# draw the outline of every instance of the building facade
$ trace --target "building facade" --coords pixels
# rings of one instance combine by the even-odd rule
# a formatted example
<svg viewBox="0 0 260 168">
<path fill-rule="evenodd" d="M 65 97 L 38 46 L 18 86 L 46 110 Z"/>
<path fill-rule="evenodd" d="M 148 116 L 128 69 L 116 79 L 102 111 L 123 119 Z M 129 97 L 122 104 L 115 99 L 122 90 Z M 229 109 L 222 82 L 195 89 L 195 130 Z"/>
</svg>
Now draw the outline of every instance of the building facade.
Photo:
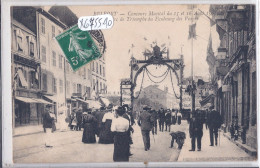
<svg viewBox="0 0 260 168">
<path fill-rule="evenodd" d="M 255 5 L 212 5 L 210 9 L 219 34 L 220 42 L 214 65 L 210 64 L 211 69 L 216 69 L 216 73 L 212 77 L 212 83 L 215 87 L 215 100 L 214 104 L 216 109 L 220 112 L 224 122 L 224 130 L 233 132 L 234 128 L 238 131 L 238 140 L 241 140 L 245 144 L 255 149 L 257 148 L 257 133 L 256 128 L 257 114 L 256 103 L 257 99 L 256 92 L 256 63 L 255 30 Z"/>
</svg>

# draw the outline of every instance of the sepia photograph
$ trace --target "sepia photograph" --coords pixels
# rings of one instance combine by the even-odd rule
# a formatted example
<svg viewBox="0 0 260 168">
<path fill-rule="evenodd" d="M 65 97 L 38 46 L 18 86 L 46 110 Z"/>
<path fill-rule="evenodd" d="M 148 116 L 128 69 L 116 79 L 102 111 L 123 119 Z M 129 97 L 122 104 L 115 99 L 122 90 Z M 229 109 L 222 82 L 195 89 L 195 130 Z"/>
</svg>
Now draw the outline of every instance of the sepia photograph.
<svg viewBox="0 0 260 168">
<path fill-rule="evenodd" d="M 150 162 L 236 162 L 258 162 L 257 111 L 256 11 L 256 4 L 203 4 L 129 5 L 35 6 L 14 6 L 10 7 L 11 69 L 11 78 L 12 112 L 12 126 L 13 164 L 50 163 L 94 163 L 139 162 L 146 164 Z"/>
</svg>

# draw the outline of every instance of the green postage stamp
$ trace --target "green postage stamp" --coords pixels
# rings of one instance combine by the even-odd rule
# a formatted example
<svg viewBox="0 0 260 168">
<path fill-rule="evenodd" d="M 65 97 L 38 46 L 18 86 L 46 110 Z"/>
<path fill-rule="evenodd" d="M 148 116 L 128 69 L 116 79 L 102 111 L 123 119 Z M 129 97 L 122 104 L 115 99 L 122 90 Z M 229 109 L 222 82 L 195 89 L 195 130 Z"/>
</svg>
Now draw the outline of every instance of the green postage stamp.
<svg viewBox="0 0 260 168">
<path fill-rule="evenodd" d="M 78 25 L 75 25 L 75 26 L 55 37 L 58 42 L 72 68 L 74 71 L 78 69 L 82 66 L 91 61 L 100 57 L 101 57 L 101 54 L 98 47 L 96 45 L 88 31 L 83 31 L 78 28 Z"/>
</svg>

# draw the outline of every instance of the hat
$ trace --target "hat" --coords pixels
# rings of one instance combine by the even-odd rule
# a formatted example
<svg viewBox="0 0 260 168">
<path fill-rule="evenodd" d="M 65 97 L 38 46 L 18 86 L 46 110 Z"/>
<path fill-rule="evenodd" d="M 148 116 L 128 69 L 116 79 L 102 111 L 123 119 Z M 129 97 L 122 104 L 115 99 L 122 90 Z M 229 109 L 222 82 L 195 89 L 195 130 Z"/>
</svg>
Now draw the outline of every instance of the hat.
<svg viewBox="0 0 260 168">
<path fill-rule="evenodd" d="M 125 108 L 121 106 L 119 106 L 116 110 L 117 114 L 120 116 L 122 116 L 125 112 Z"/>
<path fill-rule="evenodd" d="M 149 110 L 152 109 L 147 106 L 146 106 L 142 109 L 145 110 Z"/>
</svg>

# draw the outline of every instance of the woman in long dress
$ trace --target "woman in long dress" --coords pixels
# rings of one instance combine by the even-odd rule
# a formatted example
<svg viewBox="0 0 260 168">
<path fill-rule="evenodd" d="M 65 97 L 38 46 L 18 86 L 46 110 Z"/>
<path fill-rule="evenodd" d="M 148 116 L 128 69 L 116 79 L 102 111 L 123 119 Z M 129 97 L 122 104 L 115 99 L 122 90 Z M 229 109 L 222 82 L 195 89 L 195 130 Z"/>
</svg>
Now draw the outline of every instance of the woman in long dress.
<svg viewBox="0 0 260 168">
<path fill-rule="evenodd" d="M 112 121 L 114 118 L 114 114 L 112 113 L 112 109 L 108 109 L 111 111 L 108 111 L 108 112 L 104 114 L 102 121 L 102 125 L 99 139 L 99 143 L 106 144 L 112 144 L 114 142 L 113 137 L 113 133 L 111 131 L 111 127 Z"/>
<path fill-rule="evenodd" d="M 123 107 L 118 107 L 118 109 L 116 110 L 118 117 L 118 118 L 113 119 L 113 121 L 111 127 L 111 131 L 114 132 L 114 149 L 113 160 L 116 162 L 125 161 L 129 161 L 129 136 L 128 132 L 129 126 L 129 121 L 126 119 L 122 117 L 125 111 Z"/>
<path fill-rule="evenodd" d="M 97 121 L 95 117 L 91 114 L 91 112 L 86 113 L 85 111 L 83 114 L 83 119 L 82 121 L 84 129 L 82 138 L 82 142 L 85 143 L 95 143 L 96 141 L 96 136 L 95 138 L 96 131 Z"/>
</svg>

